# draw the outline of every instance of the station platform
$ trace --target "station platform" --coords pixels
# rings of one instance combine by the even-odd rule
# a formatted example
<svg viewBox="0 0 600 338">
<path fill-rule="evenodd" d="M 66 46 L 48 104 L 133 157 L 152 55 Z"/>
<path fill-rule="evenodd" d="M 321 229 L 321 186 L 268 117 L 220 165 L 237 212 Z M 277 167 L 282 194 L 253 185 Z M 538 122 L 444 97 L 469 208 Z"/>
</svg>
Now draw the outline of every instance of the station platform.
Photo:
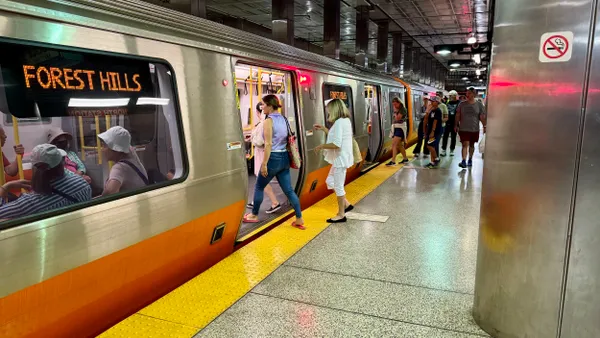
<svg viewBox="0 0 600 338">
<path fill-rule="evenodd" d="M 460 151 L 458 147 L 455 157 L 444 157 L 439 169 L 423 169 L 428 160 L 415 158 L 405 166 L 388 167 L 381 165 L 346 186 L 348 198 L 356 207 L 347 223 L 328 225 L 324 220 L 334 215 L 337 208 L 335 196 L 331 195 L 303 212 L 308 230 L 302 231 L 291 227 L 288 222 L 275 228 L 187 283 L 103 333 L 100 337 L 365 337 L 488 337 L 475 323 L 471 314 L 473 299 L 483 163 L 480 154 L 476 154 L 473 167 L 467 170 L 459 169 Z"/>
</svg>

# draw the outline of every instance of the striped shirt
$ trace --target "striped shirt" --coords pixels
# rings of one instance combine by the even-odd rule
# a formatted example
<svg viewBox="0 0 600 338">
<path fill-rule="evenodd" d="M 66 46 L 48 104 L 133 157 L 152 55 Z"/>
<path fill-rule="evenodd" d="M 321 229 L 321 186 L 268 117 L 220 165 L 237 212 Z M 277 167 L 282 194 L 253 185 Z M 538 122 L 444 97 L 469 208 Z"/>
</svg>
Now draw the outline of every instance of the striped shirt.
<svg viewBox="0 0 600 338">
<path fill-rule="evenodd" d="M 49 195 L 45 195 L 32 192 L 23 194 L 16 200 L 0 206 L 0 219 L 12 219 L 35 214 L 72 205 L 76 203 L 56 193 Z M 75 175 L 64 175 L 64 176 L 52 182 L 51 185 L 53 189 L 70 196 L 79 202 L 83 202 L 91 200 L 92 196 L 92 191 L 90 186 L 81 176 Z"/>
</svg>

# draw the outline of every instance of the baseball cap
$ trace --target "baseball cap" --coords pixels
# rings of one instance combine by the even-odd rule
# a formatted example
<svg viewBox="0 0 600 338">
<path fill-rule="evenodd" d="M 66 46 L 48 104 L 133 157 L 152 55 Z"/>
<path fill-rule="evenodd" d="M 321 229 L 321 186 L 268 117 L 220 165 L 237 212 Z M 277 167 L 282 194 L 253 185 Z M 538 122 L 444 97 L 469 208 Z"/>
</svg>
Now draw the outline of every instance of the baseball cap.
<svg viewBox="0 0 600 338">
<path fill-rule="evenodd" d="M 50 144 L 42 144 L 33 148 L 30 156 L 32 164 L 35 165 L 39 163 L 43 163 L 47 164 L 50 168 L 54 168 L 61 163 L 63 159 L 67 154 L 64 150 L 58 148 L 54 145 Z"/>
<path fill-rule="evenodd" d="M 425 99 L 430 99 L 430 96 L 428 94 L 424 94 L 423 97 Z"/>
<path fill-rule="evenodd" d="M 437 96 L 432 96 L 428 99 L 430 99 L 430 101 L 435 102 L 440 102 L 440 98 Z"/>
<path fill-rule="evenodd" d="M 131 134 L 124 128 L 119 126 L 115 126 L 100 134 L 98 136 L 108 147 L 110 149 L 119 152 L 126 153 L 130 153 Z"/>
<path fill-rule="evenodd" d="M 452 90 L 449 92 L 449 96 L 458 96 L 458 94 L 456 90 Z"/>
</svg>

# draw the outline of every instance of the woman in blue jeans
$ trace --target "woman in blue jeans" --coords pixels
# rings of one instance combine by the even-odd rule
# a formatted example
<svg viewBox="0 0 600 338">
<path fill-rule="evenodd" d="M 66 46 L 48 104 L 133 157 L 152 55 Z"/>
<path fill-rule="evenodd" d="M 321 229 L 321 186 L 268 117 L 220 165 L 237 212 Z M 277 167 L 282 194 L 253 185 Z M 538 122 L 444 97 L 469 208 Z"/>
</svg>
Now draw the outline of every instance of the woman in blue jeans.
<svg viewBox="0 0 600 338">
<path fill-rule="evenodd" d="M 280 185 L 295 211 L 296 220 L 291 225 L 302 230 L 305 230 L 299 199 L 292 187 L 290 173 L 290 159 L 287 151 L 288 127 L 288 120 L 278 112 L 281 107 L 278 97 L 274 95 L 268 95 L 263 98 L 263 112 L 266 116 L 263 126 L 264 146 L 264 158 L 255 187 L 254 200 L 252 213 L 244 215 L 244 222 L 249 223 L 259 223 L 258 215 L 264 196 L 264 189 L 275 176 Z"/>
</svg>

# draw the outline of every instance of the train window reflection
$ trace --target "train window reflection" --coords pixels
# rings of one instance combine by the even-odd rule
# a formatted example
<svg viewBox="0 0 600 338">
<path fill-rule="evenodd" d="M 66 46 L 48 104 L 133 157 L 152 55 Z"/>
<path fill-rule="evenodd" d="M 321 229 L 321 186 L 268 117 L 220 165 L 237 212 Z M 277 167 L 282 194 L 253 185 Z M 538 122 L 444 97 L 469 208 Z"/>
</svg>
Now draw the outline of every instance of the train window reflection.
<svg viewBox="0 0 600 338">
<path fill-rule="evenodd" d="M 160 187 L 172 180 L 176 181 L 184 176 L 186 163 L 182 151 L 179 123 L 179 116 L 171 68 L 166 63 L 123 56 L 108 55 L 91 51 L 75 51 L 52 46 L 47 47 L 2 41 L 0 47 L 11 52 L 0 54 L 0 84 L 4 89 L 0 94 L 0 110 L 4 116 L 1 120 L 0 136 L 3 161 L 0 171 L 0 220 L 8 220 L 28 216 L 44 217 L 45 213 L 87 206 L 93 199 L 105 196 L 127 196 L 133 193 L 145 191 L 152 186 Z M 7 227 L 0 223 L 0 229 Z"/>
<path fill-rule="evenodd" d="M 338 84 L 334 84 L 324 83 L 323 86 L 323 97 L 324 107 L 326 106 L 326 101 L 333 99 L 341 99 L 345 103 L 348 108 L 350 113 L 350 117 L 353 122 L 352 124 L 353 128 L 353 132 L 355 132 L 353 103 L 352 90 L 350 86 Z M 324 109 L 326 125 L 329 129 L 331 127 L 331 123 L 327 120 L 327 113 Z"/>
</svg>

